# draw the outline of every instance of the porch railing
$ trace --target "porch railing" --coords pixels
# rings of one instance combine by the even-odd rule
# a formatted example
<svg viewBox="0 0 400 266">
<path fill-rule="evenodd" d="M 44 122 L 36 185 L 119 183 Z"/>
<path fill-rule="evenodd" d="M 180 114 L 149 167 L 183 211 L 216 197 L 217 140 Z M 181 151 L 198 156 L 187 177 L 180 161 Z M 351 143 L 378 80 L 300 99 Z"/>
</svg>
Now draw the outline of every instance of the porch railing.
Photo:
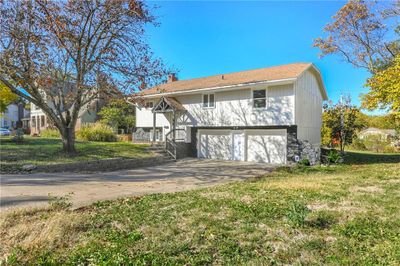
<svg viewBox="0 0 400 266">
<path fill-rule="evenodd" d="M 186 130 L 184 129 L 174 129 L 170 131 L 165 135 L 167 141 L 168 140 L 173 140 L 175 137 L 175 142 L 182 142 L 186 140 Z"/>
<path fill-rule="evenodd" d="M 177 160 L 177 142 L 182 142 L 186 140 L 186 133 L 185 129 L 174 129 L 170 131 L 165 135 L 165 151 L 175 160 Z"/>
</svg>

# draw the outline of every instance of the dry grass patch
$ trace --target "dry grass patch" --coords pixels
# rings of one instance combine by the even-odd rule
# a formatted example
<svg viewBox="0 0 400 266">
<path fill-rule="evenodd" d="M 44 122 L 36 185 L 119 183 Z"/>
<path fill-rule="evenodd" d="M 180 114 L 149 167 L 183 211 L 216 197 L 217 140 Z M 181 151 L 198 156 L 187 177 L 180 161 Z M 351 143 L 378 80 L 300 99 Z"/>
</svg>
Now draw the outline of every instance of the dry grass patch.
<svg viewBox="0 0 400 266">
<path fill-rule="evenodd" d="M 353 193 L 383 193 L 384 191 L 381 187 L 377 186 L 364 186 L 366 187 L 360 186 L 352 186 L 354 187 L 350 187 L 349 191 Z"/>
<path fill-rule="evenodd" d="M 325 185 L 310 179 L 314 179 L 312 178 L 307 178 L 307 180 L 298 180 L 294 179 L 284 180 L 274 180 L 269 183 L 268 182 L 264 183 L 262 187 L 265 189 L 276 189 L 295 190 L 300 190 L 298 189 L 307 190 L 320 191 L 325 188 Z"/>
<path fill-rule="evenodd" d="M 74 243 L 78 242 L 87 222 L 87 215 L 80 213 L 63 210 L 56 211 L 49 209 L 34 209 L 24 209 L 8 213 L 0 218 L 0 237 L 2 240 L 2 244 L 0 247 L 0 254 L 3 259 L 10 255 L 12 251 L 16 248 L 24 250 L 29 253 L 42 248 L 54 250 L 71 247 Z"/>
<path fill-rule="evenodd" d="M 380 164 L 363 164 L 356 167 L 343 165 L 330 168 L 310 167 L 283 169 L 256 180 L 172 194 L 157 194 L 97 203 L 80 211 L 54 210 L 34 211 L 9 215 L 0 222 L 1 238 L 6 240 L 0 250 L 2 257 L 9 257 L 9 264 L 49 265 L 54 264 L 79 265 L 241 265 L 291 265 L 295 264 L 336 265 L 358 264 L 363 265 L 390 264 L 395 265 L 399 261 L 400 239 L 398 232 L 400 226 L 399 185 L 391 181 L 399 174 L 399 164 L 387 163 L 382 173 Z"/>
</svg>

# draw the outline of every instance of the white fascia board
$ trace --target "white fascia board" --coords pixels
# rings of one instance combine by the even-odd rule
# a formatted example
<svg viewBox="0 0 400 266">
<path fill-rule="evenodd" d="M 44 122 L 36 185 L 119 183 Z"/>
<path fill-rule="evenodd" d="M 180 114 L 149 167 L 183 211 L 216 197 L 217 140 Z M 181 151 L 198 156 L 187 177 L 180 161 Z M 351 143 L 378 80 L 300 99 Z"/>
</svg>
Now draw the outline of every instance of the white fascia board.
<svg viewBox="0 0 400 266">
<path fill-rule="evenodd" d="M 291 78 L 287 79 L 281 79 L 279 80 L 265 81 L 248 83 L 231 85 L 215 87 L 203 88 L 199 89 L 189 90 L 173 92 L 169 92 L 153 94 L 141 96 L 143 98 L 150 98 L 162 96 L 173 95 L 180 95 L 184 94 L 186 95 L 195 94 L 203 92 L 214 91 L 223 91 L 236 89 L 240 89 L 248 87 L 256 86 L 269 85 L 282 85 L 291 84 L 295 82 L 297 78 Z"/>
</svg>

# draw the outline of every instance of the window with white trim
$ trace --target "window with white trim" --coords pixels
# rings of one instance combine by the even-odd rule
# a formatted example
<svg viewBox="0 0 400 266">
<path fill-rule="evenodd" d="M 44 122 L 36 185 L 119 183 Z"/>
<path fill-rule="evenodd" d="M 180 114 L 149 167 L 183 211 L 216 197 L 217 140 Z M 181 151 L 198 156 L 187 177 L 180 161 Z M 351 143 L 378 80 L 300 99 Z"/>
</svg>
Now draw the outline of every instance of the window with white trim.
<svg viewBox="0 0 400 266">
<path fill-rule="evenodd" d="M 266 108 L 266 89 L 260 89 L 258 90 L 254 90 L 252 91 L 253 101 L 253 108 Z"/>
<path fill-rule="evenodd" d="M 154 104 L 153 101 L 147 101 L 145 104 L 145 108 L 148 109 L 149 109 L 153 108 Z"/>
<path fill-rule="evenodd" d="M 215 95 L 213 94 L 203 94 L 203 107 L 206 108 L 214 108 L 215 106 Z"/>
</svg>

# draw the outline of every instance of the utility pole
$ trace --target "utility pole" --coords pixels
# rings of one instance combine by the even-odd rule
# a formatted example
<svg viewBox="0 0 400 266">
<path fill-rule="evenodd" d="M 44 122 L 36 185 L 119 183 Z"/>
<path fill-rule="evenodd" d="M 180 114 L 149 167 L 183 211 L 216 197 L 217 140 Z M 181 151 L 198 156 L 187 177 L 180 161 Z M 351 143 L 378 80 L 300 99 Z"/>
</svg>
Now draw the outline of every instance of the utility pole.
<svg viewBox="0 0 400 266">
<path fill-rule="evenodd" d="M 343 94 L 341 94 L 340 97 L 339 105 L 340 109 L 340 125 L 341 129 L 340 132 L 341 144 L 340 142 L 341 147 L 341 151 L 345 150 L 344 149 L 345 135 L 344 118 L 344 109 L 343 98 Z"/>
</svg>

